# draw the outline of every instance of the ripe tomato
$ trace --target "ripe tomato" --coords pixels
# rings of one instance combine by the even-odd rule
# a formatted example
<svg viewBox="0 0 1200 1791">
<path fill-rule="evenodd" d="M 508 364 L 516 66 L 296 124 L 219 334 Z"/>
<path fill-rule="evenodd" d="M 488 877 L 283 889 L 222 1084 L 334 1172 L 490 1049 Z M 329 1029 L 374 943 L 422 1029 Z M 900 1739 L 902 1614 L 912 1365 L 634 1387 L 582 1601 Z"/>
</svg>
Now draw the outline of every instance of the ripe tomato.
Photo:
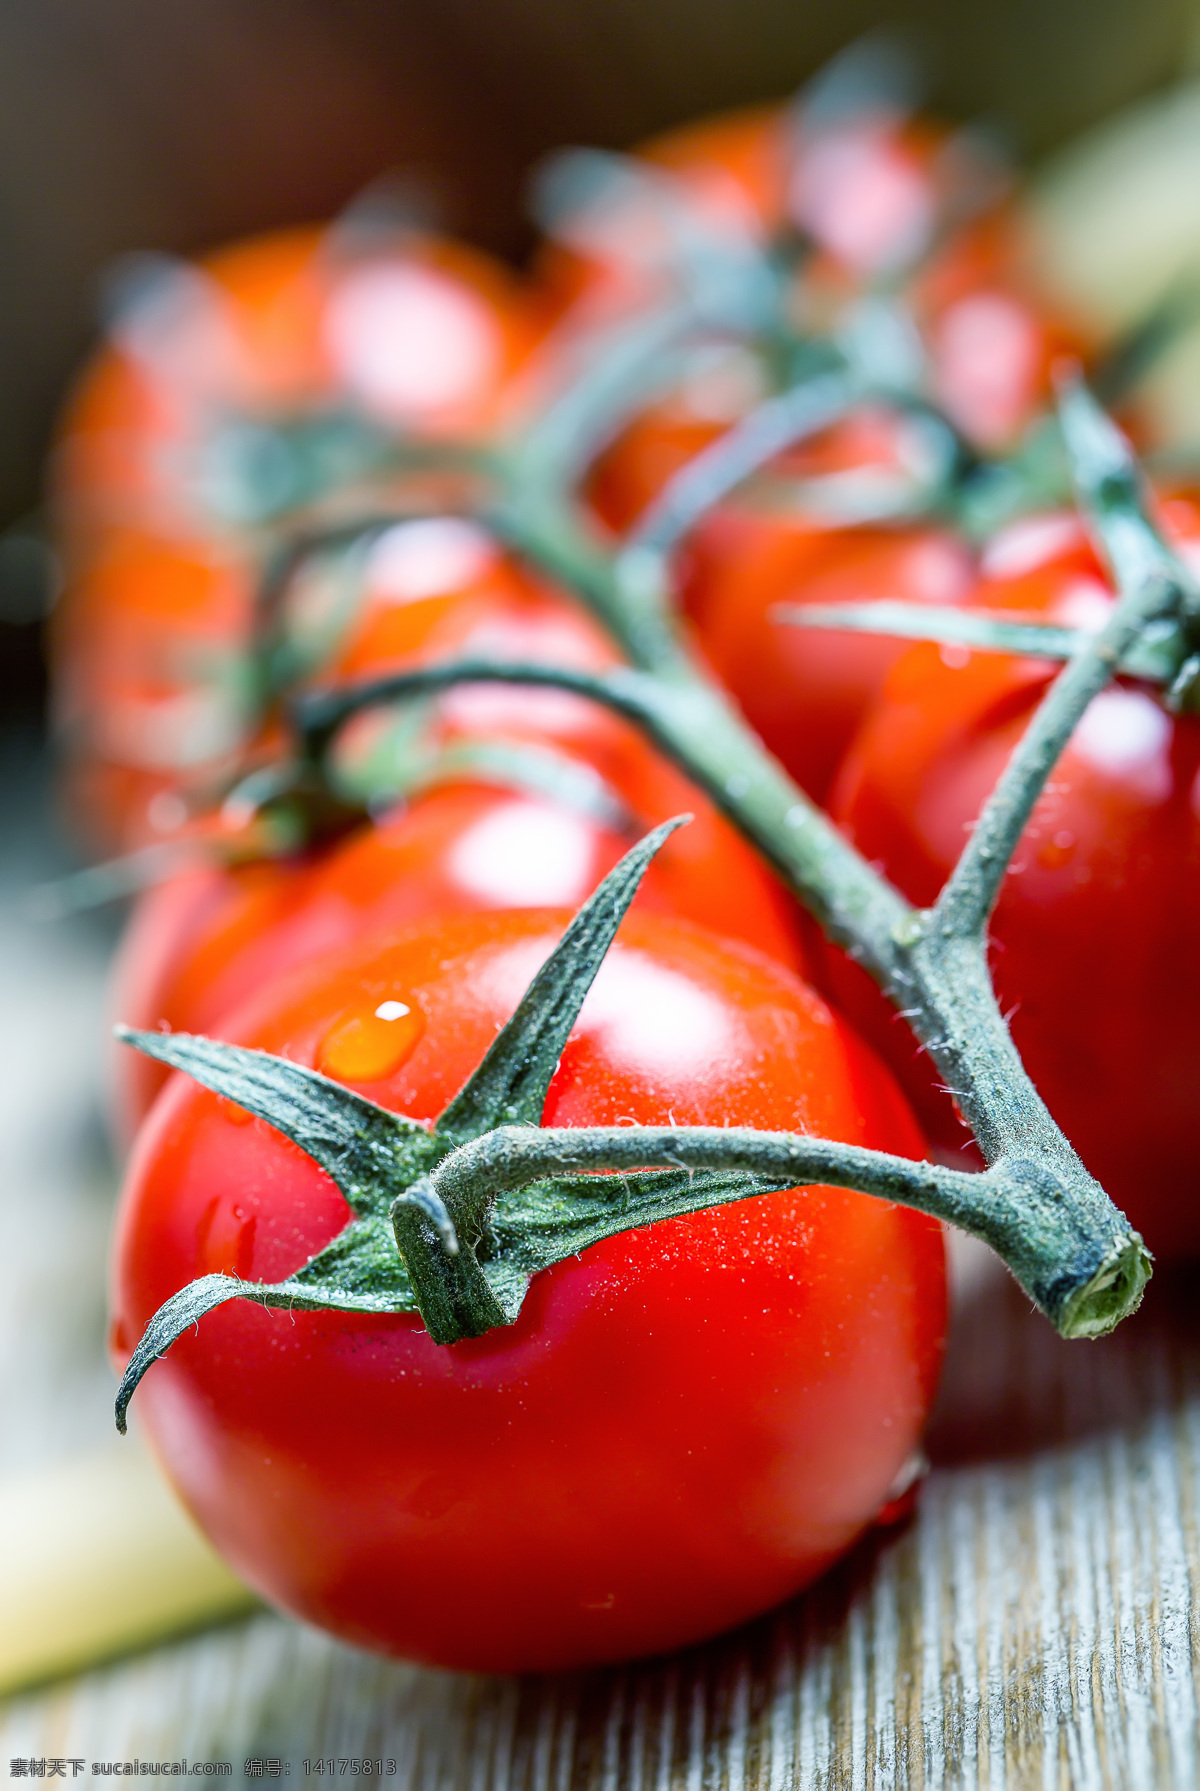
<svg viewBox="0 0 1200 1791">
<path fill-rule="evenodd" d="M 449 1666 L 494 1670 L 558 1668 L 661 1650 L 718 1631 L 788 1596 L 834 1561 L 881 1509 L 919 1438 L 935 1385 L 945 1319 L 941 1228 L 915 1213 L 857 1194 L 809 1188 L 627 1232 L 537 1275 L 515 1325 L 439 1349 L 415 1317 L 273 1312 L 239 1301 L 215 1310 L 150 1370 L 137 1398 L 155 1449 L 201 1527 L 240 1572 L 271 1600 L 355 1643 Z M 682 923 L 645 916 L 627 921 L 588 998 L 548 1094 L 545 1123 L 738 1123 L 798 1129 L 916 1154 L 920 1141 L 888 1077 L 821 1001 L 784 971 Z M 324 965 L 276 989 L 233 1029 L 238 1039 L 323 1068 L 388 1107 L 430 1122 L 475 1065 L 558 937 L 565 917 L 540 912 L 459 918 Z M 350 1212 L 326 1175 L 279 1134 L 177 1076 L 143 1130 L 120 1207 L 113 1269 L 114 1353 L 123 1362 L 157 1306 L 193 1277 L 216 1271 L 277 1280 L 338 1234 Z M 408 1010 L 395 1022 L 377 1016 L 385 1001 Z"/>
<path fill-rule="evenodd" d="M 183 819 L 183 806 L 175 792 L 191 783 L 215 783 L 234 767 L 255 723 L 248 702 L 246 667 L 253 625 L 254 579 L 244 556 L 215 539 L 170 537 L 133 527 L 108 530 L 74 582 L 64 606 L 52 619 L 51 642 L 55 666 L 54 717 L 68 760 L 68 800 L 83 831 L 102 850 L 130 849 L 160 837 Z"/>
<path fill-rule="evenodd" d="M 227 869 L 198 867 L 143 896 L 129 923 L 118 960 L 114 989 L 115 1011 L 133 1026 L 217 1034 L 228 1013 L 271 978 L 306 963 L 314 954 L 442 915 L 535 906 L 578 907 L 629 846 L 625 834 L 560 800 L 463 784 L 430 791 L 308 864 L 266 863 Z M 678 915 L 754 947 L 797 971 L 804 968 L 798 911 L 783 887 L 739 834 L 679 774 L 647 757 L 634 792 L 640 827 L 690 808 L 695 820 L 671 838 L 652 863 L 636 899 L 636 910 Z M 164 1066 L 135 1052 L 122 1051 L 117 1059 L 115 1097 L 122 1131 L 130 1137 L 168 1075 Z"/>
<path fill-rule="evenodd" d="M 320 683 L 379 677 L 442 659 L 473 656 L 562 665 L 585 671 L 602 671 L 620 662 L 620 654 L 601 626 L 579 605 L 521 567 L 475 524 L 450 517 L 400 521 L 377 537 L 361 569 L 361 604 L 338 638 L 327 633 L 323 650 L 311 654 Z M 553 745 L 585 760 L 637 808 L 637 787 L 654 758 L 638 730 L 591 700 L 568 692 L 494 683 L 456 686 L 428 706 L 425 739 L 442 747 L 473 739 Z M 321 638 L 336 583 L 319 564 L 312 585 L 297 579 L 283 612 L 284 632 Z M 335 754 L 350 778 L 356 768 L 384 752 L 395 713 L 383 708 L 365 712 L 347 724 Z"/>
<path fill-rule="evenodd" d="M 260 545 L 240 535 L 235 518 L 210 508 L 212 432 L 230 418 L 349 406 L 376 424 L 434 435 L 480 435 L 495 425 L 537 334 L 533 313 L 508 276 L 481 256 L 435 239 L 413 237 L 386 248 L 355 246 L 326 230 L 302 230 L 256 239 L 158 276 L 118 324 L 112 341 L 86 373 L 64 420 L 56 453 L 54 499 L 68 577 L 53 629 L 54 660 L 82 808 L 96 842 L 111 851 L 156 836 L 145 810 L 186 763 L 216 780 L 230 752 L 229 708 L 244 694 Z"/>
<path fill-rule="evenodd" d="M 975 447 L 989 453 L 1010 448 L 1049 399 L 1051 364 L 1062 354 L 1082 355 L 1088 346 L 1076 325 L 1050 313 L 1030 269 L 1020 208 L 1002 198 L 996 167 L 930 121 L 908 119 L 883 106 L 822 117 L 799 108 L 751 111 L 704 122 L 643 147 L 640 159 L 677 182 L 677 197 L 711 233 L 761 242 L 798 230 L 810 246 L 793 280 L 786 305 L 799 334 L 835 334 L 872 280 L 904 275 L 896 296 L 911 309 L 928 364 L 921 388 Z M 689 459 L 771 393 L 775 374 L 744 347 L 708 343 L 685 355 L 678 383 L 623 429 L 596 466 L 588 493 L 598 514 L 619 532 L 627 528 Z M 550 255 L 551 278 L 576 296 L 579 311 L 631 309 L 646 303 L 667 275 L 674 239 L 649 198 L 630 183 L 593 206 L 570 232 L 574 248 Z M 853 427 L 831 431 L 834 463 L 863 470 L 854 454 L 864 452 Z M 909 448 L 900 440 L 891 443 L 880 469 L 893 480 L 911 476 Z"/>
<path fill-rule="evenodd" d="M 448 241 L 414 234 L 380 246 L 325 227 L 281 231 L 227 246 L 193 265 L 181 263 L 150 276 L 115 323 L 109 344 L 86 371 L 64 415 L 55 456 L 55 495 L 61 523 L 70 543 L 86 546 L 96 528 L 130 520 L 162 527 L 194 526 L 204 498 L 194 487 L 196 449 L 213 422 L 228 414 L 307 410 L 318 405 L 348 405 L 387 425 L 438 433 L 477 435 L 491 428 L 540 331 L 531 305 L 505 270 L 482 255 Z"/>
<path fill-rule="evenodd" d="M 1083 360 L 1096 348 L 1095 336 L 1052 304 L 1034 276 L 1023 215 L 1015 205 L 1004 205 L 954 234 L 914 280 L 909 298 L 923 334 L 929 362 L 928 383 L 931 397 L 969 441 L 989 454 L 1008 450 L 1051 397 L 1053 365 L 1062 357 Z"/>
<path fill-rule="evenodd" d="M 948 133 L 929 121 L 907 119 L 884 107 L 816 120 L 797 107 L 757 107 L 719 115 L 649 141 L 633 153 L 651 170 L 670 176 L 683 203 L 712 235 L 763 242 L 786 230 L 802 232 L 820 259 L 805 274 L 822 282 L 866 279 L 909 264 L 931 241 L 941 208 L 957 177 L 941 155 Z M 653 199 L 630 184 L 603 194 L 566 227 L 567 248 L 557 244 L 543 257 L 542 278 L 559 300 L 612 308 L 644 298 L 669 258 L 673 243 Z"/>
<path fill-rule="evenodd" d="M 1189 1198 L 1196 1080 L 1200 1075 L 1200 949 L 1192 916 L 1200 891 L 1200 720 L 1169 715 L 1154 689 L 1122 678 L 1093 701 L 1056 769 L 1018 848 L 991 924 L 995 985 L 1022 1057 L 1050 1109 L 1079 1154 L 1157 1252 L 1179 1252 L 1200 1246 L 1200 1217 Z M 919 905 L 932 901 L 1056 667 L 1046 662 L 921 645 L 900 660 L 849 754 L 831 807 L 850 837 Z M 1076 521 L 1062 517 L 1025 521 L 1000 535 L 989 550 L 974 602 L 1075 626 L 1102 622 L 1112 599 Z M 832 986 L 869 1035 L 912 1059 L 851 966 L 836 962 Z M 1189 505 L 1168 513 L 1195 541 L 1196 515 Z M 941 1136 L 954 1140 L 942 1111 Z"/>
<path fill-rule="evenodd" d="M 777 606 L 863 601 L 887 597 L 915 603 L 946 604 L 963 598 L 971 588 L 972 564 L 966 547 L 946 530 L 935 527 L 818 529 L 800 518 L 766 514 L 746 517 L 735 539 L 736 552 L 710 555 L 703 569 L 703 589 L 698 598 L 701 640 L 708 658 L 766 744 L 814 799 L 824 800 L 855 729 L 904 646 L 887 638 L 799 628 L 775 618 Z"/>
</svg>

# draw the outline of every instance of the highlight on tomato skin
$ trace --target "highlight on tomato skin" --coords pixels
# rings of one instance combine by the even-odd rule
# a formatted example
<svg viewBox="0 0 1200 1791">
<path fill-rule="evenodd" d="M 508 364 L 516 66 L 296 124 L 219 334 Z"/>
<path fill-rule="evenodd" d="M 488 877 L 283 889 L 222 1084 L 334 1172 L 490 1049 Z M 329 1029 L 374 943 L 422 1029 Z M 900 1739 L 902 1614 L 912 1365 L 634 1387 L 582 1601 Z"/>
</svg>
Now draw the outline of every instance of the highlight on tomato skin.
<svg viewBox="0 0 1200 1791">
<path fill-rule="evenodd" d="M 1092 1172 L 1160 1256 L 1191 1254 L 1200 1246 L 1200 1217 L 1193 1198 L 1194 1089 L 1200 1074 L 1200 949 L 1192 919 L 1200 893 L 1200 719 L 1168 712 L 1159 689 L 1121 677 L 1093 700 L 1059 762 L 1021 841 L 991 922 L 993 975 L 1020 1056 L 1053 1115 Z M 921 644 L 901 657 L 848 753 L 830 808 L 851 839 L 917 904 L 932 902 L 957 856 L 963 839 L 1057 668 L 1049 662 Z M 1074 627 L 1099 627 L 1112 608 L 1113 593 L 1077 518 L 1063 513 L 1024 518 L 992 538 L 971 601 L 980 607 Z M 932 1090 L 932 1072 L 861 972 L 828 948 L 822 982 L 896 1071 L 935 1143 L 961 1149 L 966 1135 L 946 1098 Z M 1196 562 L 1200 537 L 1195 503 L 1183 496 L 1163 504 L 1164 521 L 1184 557 Z"/>
<path fill-rule="evenodd" d="M 137 1397 L 153 1447 L 197 1521 L 240 1573 L 273 1602 L 358 1644 L 448 1666 L 501 1671 L 557 1669 L 658 1651 L 715 1633 L 780 1601 L 826 1569 L 882 1510 L 920 1436 L 936 1382 L 946 1318 L 941 1228 L 914 1212 L 857 1194 L 817 1189 L 763 1197 L 621 1235 L 536 1277 L 515 1325 L 439 1349 L 414 1318 L 271 1312 L 239 1300 L 214 1311 L 150 1370 Z M 822 1001 L 781 968 L 687 923 L 631 916 L 602 967 L 549 1091 L 547 1124 L 645 1121 L 789 1126 L 920 1155 L 921 1141 L 889 1077 Z M 328 960 L 262 994 L 230 1029 L 238 1039 L 309 1062 L 378 1074 L 360 1092 L 429 1122 L 473 1067 L 566 922 L 542 912 L 460 917 Z M 270 1129 L 178 1075 L 160 1098 L 138 1142 L 120 1207 L 113 1266 L 114 1353 L 122 1361 L 156 1307 L 192 1277 L 217 1270 L 273 1280 L 337 1234 L 349 1211 L 323 1172 Z M 406 1029 L 394 1058 L 342 1054 L 348 1024 L 358 1015 Z"/>
</svg>

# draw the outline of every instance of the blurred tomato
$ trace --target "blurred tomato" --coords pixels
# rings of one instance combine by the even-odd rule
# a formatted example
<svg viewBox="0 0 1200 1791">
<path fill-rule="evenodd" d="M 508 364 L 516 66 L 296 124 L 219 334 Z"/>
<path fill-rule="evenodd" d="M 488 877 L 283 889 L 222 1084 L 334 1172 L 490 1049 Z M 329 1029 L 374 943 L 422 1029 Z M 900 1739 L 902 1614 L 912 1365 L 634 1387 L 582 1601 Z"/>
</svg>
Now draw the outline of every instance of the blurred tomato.
<svg viewBox="0 0 1200 1791">
<path fill-rule="evenodd" d="M 67 800 L 82 832 L 101 850 L 131 849 L 175 830 L 187 816 L 180 792 L 198 784 L 215 786 L 232 771 L 256 724 L 249 657 L 253 630 L 254 578 L 245 558 L 217 540 L 170 538 L 132 527 L 109 530 L 73 583 L 51 626 L 55 723 L 66 753 Z"/>
<path fill-rule="evenodd" d="M 55 461 L 55 500 L 69 543 L 87 543 L 93 530 L 115 520 L 190 526 L 203 511 L 202 453 L 206 434 L 225 418 L 348 405 L 387 428 L 475 436 L 496 425 L 511 383 L 534 345 L 539 330 L 533 308 L 506 270 L 467 247 L 415 234 L 375 245 L 335 226 L 279 232 L 221 249 L 197 263 L 150 262 L 117 315 L 108 343 L 85 373 L 62 421 Z"/>
<path fill-rule="evenodd" d="M 123 941 L 114 990 L 115 1012 L 130 1025 L 212 1033 L 230 1011 L 275 977 L 321 952 L 444 914 L 540 906 L 578 907 L 629 846 L 630 832 L 566 802 L 512 790 L 455 784 L 429 791 L 310 862 L 198 868 L 155 888 L 140 901 Z M 683 777 L 647 756 L 628 794 L 637 807 L 632 831 L 684 811 L 696 817 L 659 852 L 636 898 L 638 909 L 681 916 L 750 945 L 794 969 L 804 971 L 795 904 L 753 850 Z M 117 1101 L 123 1127 L 130 1136 L 168 1072 L 150 1059 L 124 1050 L 117 1059 Z"/>
</svg>

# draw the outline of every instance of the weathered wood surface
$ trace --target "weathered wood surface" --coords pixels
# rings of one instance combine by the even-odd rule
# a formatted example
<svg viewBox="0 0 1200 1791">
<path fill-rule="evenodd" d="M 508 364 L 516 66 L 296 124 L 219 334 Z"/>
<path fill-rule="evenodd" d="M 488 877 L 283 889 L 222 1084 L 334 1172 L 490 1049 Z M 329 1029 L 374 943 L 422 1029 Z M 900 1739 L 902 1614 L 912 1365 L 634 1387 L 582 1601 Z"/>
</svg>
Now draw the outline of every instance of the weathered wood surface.
<svg viewBox="0 0 1200 1791">
<path fill-rule="evenodd" d="M 805 1598 L 735 1635 L 668 1661 L 561 1679 L 473 1679 L 377 1661 L 266 1613 L 12 1700 L 0 1709 L 0 1775 L 19 1757 L 95 1760 L 231 1760 L 239 1782 L 247 1760 L 277 1757 L 300 1780 L 306 1759 L 394 1759 L 396 1791 L 799 1791 L 957 1786 L 1192 1788 L 1200 1783 L 1196 1682 L 1200 1423 L 1200 1325 L 1189 1275 L 1158 1276 L 1142 1314 L 1102 1344 L 1060 1344 L 987 1259 L 966 1255 L 949 1374 L 929 1446 L 934 1465 L 913 1522 L 876 1536 Z M 100 1178 L 81 1149 L 91 1067 L 79 1047 L 47 1051 L 44 1091 L 32 1067 L 31 1038 L 46 1047 L 51 1018 L 81 1033 L 98 1015 L 100 948 L 84 937 L 41 945 L 13 923 L 0 936 L 7 1016 L 2 1067 L 24 1077 L 0 1109 L 0 1151 L 5 1400 L 0 1459 L 9 1468 L 65 1453 L 107 1431 L 109 1386 L 99 1358 Z M 64 1275 L 35 1216 L 69 1241 L 69 1274 Z M 66 1291 L 65 1311 L 47 1317 L 50 1290 Z"/>
</svg>

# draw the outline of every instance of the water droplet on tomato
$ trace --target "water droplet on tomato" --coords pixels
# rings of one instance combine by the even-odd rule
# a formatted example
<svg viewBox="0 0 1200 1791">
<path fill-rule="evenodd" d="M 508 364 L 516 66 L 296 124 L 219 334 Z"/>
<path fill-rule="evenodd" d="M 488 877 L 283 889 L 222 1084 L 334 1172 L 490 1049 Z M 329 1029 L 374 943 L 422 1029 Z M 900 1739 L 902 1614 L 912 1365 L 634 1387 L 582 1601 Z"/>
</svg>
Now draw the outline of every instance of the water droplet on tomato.
<svg viewBox="0 0 1200 1791">
<path fill-rule="evenodd" d="M 342 1013 L 330 1028 L 319 1050 L 317 1066 L 323 1073 L 343 1081 L 362 1082 L 381 1080 L 393 1074 L 410 1056 L 424 1030 L 424 1017 L 412 1003 L 398 998 L 367 1002 Z"/>
</svg>

